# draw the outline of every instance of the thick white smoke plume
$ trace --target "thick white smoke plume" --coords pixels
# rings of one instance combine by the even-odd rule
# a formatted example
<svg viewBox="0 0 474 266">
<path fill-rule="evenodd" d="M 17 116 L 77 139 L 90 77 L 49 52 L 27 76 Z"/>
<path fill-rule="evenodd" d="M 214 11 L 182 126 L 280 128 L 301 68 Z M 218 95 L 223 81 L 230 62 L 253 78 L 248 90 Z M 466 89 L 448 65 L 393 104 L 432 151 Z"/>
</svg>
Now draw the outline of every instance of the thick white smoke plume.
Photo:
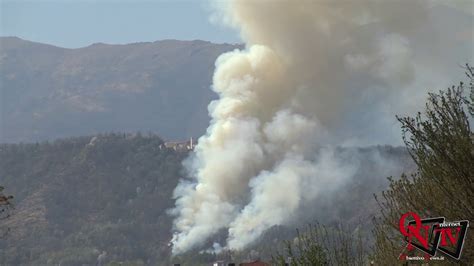
<svg viewBox="0 0 474 266">
<path fill-rule="evenodd" d="M 302 205 L 316 199 L 321 192 L 333 190 L 353 175 L 354 167 L 335 158 L 331 148 L 337 145 L 393 141 L 392 129 L 397 127 L 393 118 L 396 113 L 407 111 L 417 102 L 412 99 L 406 99 L 406 95 L 424 95 L 420 92 L 414 93 L 413 88 L 430 87 L 432 80 L 416 80 L 415 70 L 430 60 L 430 53 L 419 48 L 430 43 L 431 37 L 418 36 L 432 19 L 425 1 L 324 1 L 235 1 L 219 5 L 219 14 L 225 21 L 238 29 L 246 43 L 246 49 L 223 54 L 217 61 L 212 87 L 220 97 L 209 105 L 211 120 L 206 135 L 201 137 L 193 155 L 187 162 L 191 180 L 182 181 L 175 190 L 176 206 L 173 210 L 175 233 L 172 241 L 174 254 L 180 253 L 201 245 L 220 230 L 228 229 L 227 249 L 242 249 L 270 227 L 286 223 L 295 216 Z M 421 51 L 419 56 L 414 54 L 415 48 Z M 424 73 L 433 77 L 437 73 Z M 461 58 L 461 63 L 470 58 Z"/>
</svg>

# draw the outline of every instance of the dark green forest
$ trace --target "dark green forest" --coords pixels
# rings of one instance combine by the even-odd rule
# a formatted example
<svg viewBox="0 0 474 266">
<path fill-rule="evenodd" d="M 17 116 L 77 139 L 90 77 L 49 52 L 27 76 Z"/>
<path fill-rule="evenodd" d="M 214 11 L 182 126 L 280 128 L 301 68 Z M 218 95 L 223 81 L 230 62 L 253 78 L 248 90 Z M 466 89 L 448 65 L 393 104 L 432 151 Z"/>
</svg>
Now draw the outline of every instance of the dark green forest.
<svg viewBox="0 0 474 266">
<path fill-rule="evenodd" d="M 108 262 L 120 261 L 135 264 L 156 264 L 169 255 L 167 244 L 170 236 L 171 220 L 165 211 L 173 205 L 171 194 L 180 176 L 181 161 L 184 155 L 169 149 L 160 149 L 163 140 L 156 136 L 113 134 L 94 136 L 59 140 L 51 143 L 31 144 L 9 144 L 0 146 L 0 178 L 6 193 L 14 195 L 14 214 L 9 218 L 1 221 L 0 226 L 10 230 L 0 241 L 0 265 L 18 265 L 22 264 L 35 265 L 80 265 L 85 264 L 94 265 L 102 253 Z"/>
</svg>

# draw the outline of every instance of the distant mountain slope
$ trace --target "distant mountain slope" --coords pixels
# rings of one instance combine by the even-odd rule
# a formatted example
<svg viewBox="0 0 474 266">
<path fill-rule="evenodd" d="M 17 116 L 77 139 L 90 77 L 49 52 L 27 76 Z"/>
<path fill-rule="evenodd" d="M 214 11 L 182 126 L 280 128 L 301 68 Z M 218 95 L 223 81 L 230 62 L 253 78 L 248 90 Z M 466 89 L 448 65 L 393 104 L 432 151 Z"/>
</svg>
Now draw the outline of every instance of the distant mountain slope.
<svg viewBox="0 0 474 266">
<path fill-rule="evenodd" d="M 96 44 L 78 49 L 66 49 L 48 45 L 26 41 L 15 37 L 0 37 L 0 82 L 1 108 L 0 119 L 0 142 L 33 141 L 114 131 L 150 131 L 158 133 L 165 138 L 179 139 L 202 135 L 208 123 L 207 106 L 216 95 L 210 89 L 215 59 L 222 53 L 238 48 L 236 45 L 218 44 L 202 41 L 187 41 L 167 40 L 150 43 L 138 43 L 123 45 Z"/>
</svg>

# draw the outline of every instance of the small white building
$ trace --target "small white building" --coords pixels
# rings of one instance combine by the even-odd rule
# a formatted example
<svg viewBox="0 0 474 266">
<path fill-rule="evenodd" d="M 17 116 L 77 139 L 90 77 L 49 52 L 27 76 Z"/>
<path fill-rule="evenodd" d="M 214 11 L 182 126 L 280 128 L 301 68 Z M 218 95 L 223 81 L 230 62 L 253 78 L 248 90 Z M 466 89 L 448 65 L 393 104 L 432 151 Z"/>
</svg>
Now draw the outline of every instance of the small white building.
<svg viewBox="0 0 474 266">
<path fill-rule="evenodd" d="M 225 266 L 225 262 L 223 261 L 217 261 L 213 263 L 213 266 Z"/>
<path fill-rule="evenodd" d="M 191 137 L 189 141 L 175 141 L 165 142 L 161 147 L 160 145 L 160 149 L 166 148 L 173 149 L 176 151 L 193 151 L 196 145 L 196 141 Z"/>
</svg>

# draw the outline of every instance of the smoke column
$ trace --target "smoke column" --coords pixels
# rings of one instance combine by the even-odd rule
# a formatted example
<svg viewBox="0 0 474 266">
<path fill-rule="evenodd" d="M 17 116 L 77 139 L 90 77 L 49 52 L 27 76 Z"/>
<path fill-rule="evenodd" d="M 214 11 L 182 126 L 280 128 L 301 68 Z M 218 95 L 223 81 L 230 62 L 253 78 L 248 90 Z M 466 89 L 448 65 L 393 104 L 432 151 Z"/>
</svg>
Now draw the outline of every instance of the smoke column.
<svg viewBox="0 0 474 266">
<path fill-rule="evenodd" d="M 400 100 L 416 82 L 415 71 L 418 63 L 414 60 L 413 47 L 418 25 L 428 19 L 426 1 L 241 1 L 237 0 L 219 5 L 218 16 L 228 24 L 238 29 L 246 43 L 246 48 L 221 55 L 217 60 L 212 89 L 220 96 L 208 106 L 211 120 L 206 134 L 200 138 L 194 154 L 186 163 L 190 179 L 182 180 L 175 191 L 176 205 L 173 210 L 175 234 L 172 240 L 174 255 L 202 245 L 221 229 L 228 229 L 227 249 L 242 249 L 270 227 L 287 223 L 295 216 L 302 205 L 317 198 L 322 191 L 331 191 L 351 177 L 355 167 L 336 159 L 331 147 L 354 141 L 353 131 L 371 139 L 374 125 L 394 125 L 393 116 L 400 110 L 409 110 L 409 105 Z M 379 131 L 376 135 L 387 135 Z"/>
</svg>

